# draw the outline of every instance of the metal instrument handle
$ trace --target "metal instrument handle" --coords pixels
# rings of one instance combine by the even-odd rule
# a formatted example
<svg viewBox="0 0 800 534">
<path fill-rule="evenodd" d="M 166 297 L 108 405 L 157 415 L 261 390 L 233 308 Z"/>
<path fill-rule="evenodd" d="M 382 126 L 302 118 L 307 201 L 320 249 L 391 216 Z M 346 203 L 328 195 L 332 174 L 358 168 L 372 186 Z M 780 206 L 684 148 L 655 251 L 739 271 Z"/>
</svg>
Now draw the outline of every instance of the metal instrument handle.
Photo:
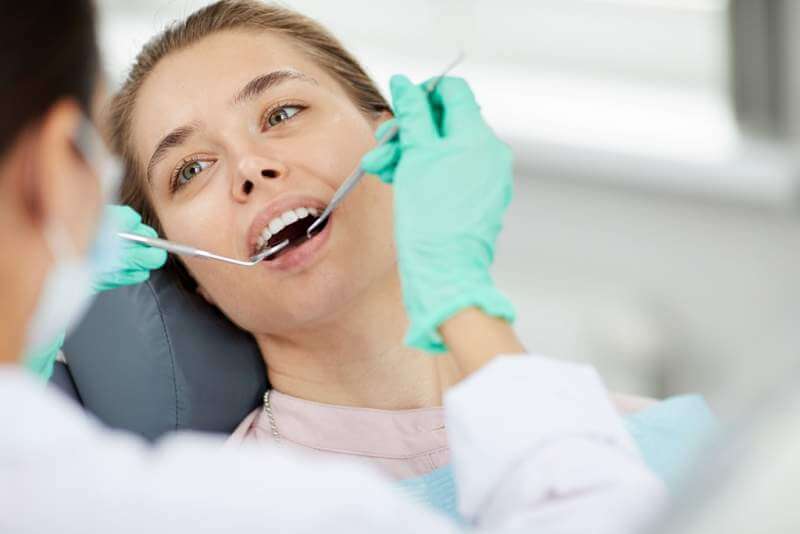
<svg viewBox="0 0 800 534">
<path fill-rule="evenodd" d="M 332 212 L 367 174 L 360 164 L 335 192 L 330 202 L 320 216 L 307 230 L 307 237 L 311 237 L 316 229 L 322 225 L 324 221 L 328 219 Z M 425 88 L 429 94 L 435 90 L 443 78 L 456 66 L 463 60 L 464 54 L 462 50 L 458 55 L 441 73 L 440 75 L 430 81 Z M 388 131 L 384 135 L 375 148 L 382 146 L 393 140 L 399 132 L 399 128 L 396 124 Z"/>
</svg>

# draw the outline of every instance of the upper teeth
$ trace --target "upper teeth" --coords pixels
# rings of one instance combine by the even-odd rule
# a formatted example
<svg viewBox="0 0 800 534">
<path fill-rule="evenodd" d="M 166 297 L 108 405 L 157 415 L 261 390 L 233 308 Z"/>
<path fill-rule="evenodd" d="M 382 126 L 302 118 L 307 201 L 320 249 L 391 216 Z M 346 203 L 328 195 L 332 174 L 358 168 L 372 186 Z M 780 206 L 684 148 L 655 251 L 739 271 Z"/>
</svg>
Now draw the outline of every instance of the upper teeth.
<svg viewBox="0 0 800 534">
<path fill-rule="evenodd" d="M 287 211 L 271 220 L 259 236 L 257 244 L 259 248 L 263 248 L 270 238 L 275 235 L 288 226 L 311 215 L 315 217 L 319 215 L 319 209 L 308 207 L 302 207 Z"/>
</svg>

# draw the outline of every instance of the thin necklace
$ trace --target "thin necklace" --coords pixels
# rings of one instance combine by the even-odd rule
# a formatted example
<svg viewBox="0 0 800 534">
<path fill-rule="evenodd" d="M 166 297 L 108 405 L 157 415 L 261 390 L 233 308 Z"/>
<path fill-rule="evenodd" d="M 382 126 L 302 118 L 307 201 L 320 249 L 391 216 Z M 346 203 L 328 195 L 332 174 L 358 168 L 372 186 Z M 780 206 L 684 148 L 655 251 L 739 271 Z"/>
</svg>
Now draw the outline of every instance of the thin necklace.
<svg viewBox="0 0 800 534">
<path fill-rule="evenodd" d="M 271 389 L 268 389 L 265 393 L 263 399 L 263 409 L 267 416 L 273 438 L 277 445 L 281 443 L 281 437 L 276 424 L 270 400 L 271 393 Z"/>
</svg>

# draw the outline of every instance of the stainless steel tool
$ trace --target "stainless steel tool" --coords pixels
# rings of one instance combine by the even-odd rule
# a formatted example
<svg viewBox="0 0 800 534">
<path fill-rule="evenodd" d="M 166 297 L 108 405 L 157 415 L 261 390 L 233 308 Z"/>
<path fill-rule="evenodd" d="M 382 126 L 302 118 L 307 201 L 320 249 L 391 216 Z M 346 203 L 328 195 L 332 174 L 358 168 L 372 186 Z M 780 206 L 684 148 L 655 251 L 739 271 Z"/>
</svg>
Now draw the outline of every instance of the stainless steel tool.
<svg viewBox="0 0 800 534">
<path fill-rule="evenodd" d="M 153 238 L 130 233 L 121 232 L 116 235 L 123 239 L 145 244 L 152 247 L 162 249 L 173 254 L 190 257 L 197 257 L 206 259 L 219 261 L 245 267 L 251 267 L 256 265 L 265 259 L 281 251 L 289 245 L 288 239 L 253 256 L 248 260 L 241 260 L 225 256 L 212 253 L 189 245 L 181 244 L 159 238 Z"/>
<path fill-rule="evenodd" d="M 357 169 L 349 176 L 335 192 L 330 202 L 320 216 L 307 230 L 307 237 L 311 237 L 316 229 L 320 227 L 329 217 L 333 211 L 361 181 L 367 172 L 359 165 Z M 426 88 L 428 93 L 432 93 L 444 77 L 463 60 L 464 55 L 461 51 L 458 56 L 442 71 L 440 75 L 430 81 Z M 393 140 L 399 132 L 399 128 L 396 125 L 383 135 L 376 146 L 382 146 Z"/>
</svg>

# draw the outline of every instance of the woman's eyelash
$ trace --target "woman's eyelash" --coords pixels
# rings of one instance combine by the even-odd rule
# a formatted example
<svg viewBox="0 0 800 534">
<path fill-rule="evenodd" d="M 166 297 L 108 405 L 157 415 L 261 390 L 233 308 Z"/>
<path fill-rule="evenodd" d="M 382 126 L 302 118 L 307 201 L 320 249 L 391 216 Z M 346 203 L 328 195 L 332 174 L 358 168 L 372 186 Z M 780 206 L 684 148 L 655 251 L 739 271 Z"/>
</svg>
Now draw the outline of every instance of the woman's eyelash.
<svg viewBox="0 0 800 534">
<path fill-rule="evenodd" d="M 308 107 L 298 103 L 282 103 L 266 110 L 262 117 L 261 126 L 264 131 L 275 127 L 294 118 Z M 296 110 L 290 116 L 287 112 L 287 110 Z M 277 119 L 279 117 L 284 117 L 277 122 L 272 121 L 273 118 Z"/>
<path fill-rule="evenodd" d="M 192 156 L 181 161 L 172 174 L 170 181 L 170 192 L 174 193 L 189 182 L 194 177 L 213 165 L 214 161 L 203 156 Z M 192 168 L 196 169 L 186 176 L 186 171 Z"/>
</svg>

